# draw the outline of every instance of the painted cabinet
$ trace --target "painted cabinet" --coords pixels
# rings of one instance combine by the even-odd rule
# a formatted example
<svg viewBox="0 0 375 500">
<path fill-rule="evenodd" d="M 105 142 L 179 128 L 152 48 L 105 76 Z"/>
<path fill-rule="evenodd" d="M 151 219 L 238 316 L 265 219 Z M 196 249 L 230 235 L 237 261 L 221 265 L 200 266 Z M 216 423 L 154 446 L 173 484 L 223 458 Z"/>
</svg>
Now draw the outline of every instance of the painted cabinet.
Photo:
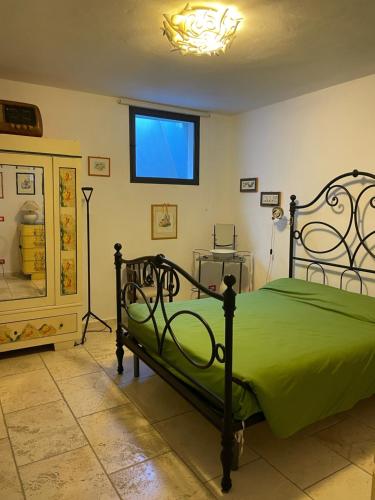
<svg viewBox="0 0 375 500">
<path fill-rule="evenodd" d="M 0 182 L 2 186 L 0 194 L 0 352 L 43 344 L 54 344 L 55 348 L 72 346 L 81 336 L 81 220 L 80 157 L 79 144 L 74 141 L 60 141 L 41 138 L 27 138 L 0 135 Z"/>
</svg>

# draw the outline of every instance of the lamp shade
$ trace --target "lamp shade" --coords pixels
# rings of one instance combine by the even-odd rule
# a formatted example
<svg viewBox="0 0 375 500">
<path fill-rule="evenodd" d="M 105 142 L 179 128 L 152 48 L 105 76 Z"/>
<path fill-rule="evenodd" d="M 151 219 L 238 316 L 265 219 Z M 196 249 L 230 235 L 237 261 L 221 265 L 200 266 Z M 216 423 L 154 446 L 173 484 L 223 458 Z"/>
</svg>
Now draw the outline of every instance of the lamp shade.
<svg viewBox="0 0 375 500">
<path fill-rule="evenodd" d="M 38 204 L 34 201 L 26 201 L 22 206 L 20 210 L 22 212 L 39 212 L 40 210 L 40 208 Z"/>
</svg>

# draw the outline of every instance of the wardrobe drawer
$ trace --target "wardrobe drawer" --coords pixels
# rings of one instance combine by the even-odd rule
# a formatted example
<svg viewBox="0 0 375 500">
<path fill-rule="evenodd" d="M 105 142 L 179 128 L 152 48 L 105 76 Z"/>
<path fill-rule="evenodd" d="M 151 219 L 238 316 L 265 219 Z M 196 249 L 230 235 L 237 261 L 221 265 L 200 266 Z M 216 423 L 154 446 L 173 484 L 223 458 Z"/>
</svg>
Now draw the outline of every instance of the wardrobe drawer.
<svg viewBox="0 0 375 500">
<path fill-rule="evenodd" d="M 44 250 L 45 246 L 45 240 L 44 233 L 40 235 L 28 235 L 24 236 L 24 234 L 21 238 L 21 245 L 23 249 L 43 248 Z"/>
<path fill-rule="evenodd" d="M 46 267 L 45 265 L 45 261 L 46 260 L 42 259 L 41 260 L 27 261 L 23 261 L 22 266 L 22 272 L 25 274 L 32 274 L 36 272 L 45 272 Z"/>
<path fill-rule="evenodd" d="M 22 225 L 21 228 L 21 232 L 22 236 L 36 236 L 43 237 L 45 232 L 45 226 L 43 225 Z"/>
<path fill-rule="evenodd" d="M 44 338 L 46 337 L 69 333 L 74 333 L 77 329 L 77 314 L 66 314 L 57 316 L 38 318 L 22 321 L 4 323 L 0 323 L 0 345 L 10 342 L 24 341 L 36 338 Z"/>
</svg>

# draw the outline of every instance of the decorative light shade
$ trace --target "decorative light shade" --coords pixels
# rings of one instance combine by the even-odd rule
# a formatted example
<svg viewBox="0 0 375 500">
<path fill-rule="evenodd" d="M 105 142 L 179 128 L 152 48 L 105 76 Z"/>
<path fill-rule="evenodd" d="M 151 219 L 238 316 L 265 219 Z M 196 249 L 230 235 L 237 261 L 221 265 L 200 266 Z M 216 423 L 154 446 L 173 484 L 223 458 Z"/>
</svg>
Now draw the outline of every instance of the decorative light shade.
<svg viewBox="0 0 375 500">
<path fill-rule="evenodd" d="M 40 208 L 38 204 L 34 201 L 26 201 L 22 206 L 20 210 L 22 212 L 39 212 L 40 210 Z"/>
<path fill-rule="evenodd" d="M 212 4 L 192 6 L 189 3 L 178 13 L 170 15 L 164 14 L 163 31 L 175 50 L 179 50 L 183 54 L 190 54 L 201 55 L 206 54 L 210 55 L 223 53 L 233 40 L 238 26 L 242 19 L 238 17 L 235 11 L 228 7 L 220 7 Z"/>
</svg>

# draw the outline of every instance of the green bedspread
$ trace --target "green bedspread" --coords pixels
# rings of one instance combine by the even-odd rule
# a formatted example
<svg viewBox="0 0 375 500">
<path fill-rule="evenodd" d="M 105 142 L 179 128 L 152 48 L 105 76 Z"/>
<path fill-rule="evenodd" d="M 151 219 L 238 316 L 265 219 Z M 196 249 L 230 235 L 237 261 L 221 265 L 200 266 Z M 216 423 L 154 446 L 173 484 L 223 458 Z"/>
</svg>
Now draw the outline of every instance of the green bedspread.
<svg viewBox="0 0 375 500">
<path fill-rule="evenodd" d="M 261 409 L 275 434 L 281 437 L 287 437 L 305 426 L 333 414 L 350 408 L 359 400 L 375 394 L 375 298 L 343 291 L 327 286 L 295 279 L 280 279 L 272 282 L 255 292 L 237 295 L 234 323 L 233 354 L 233 376 L 245 383 L 251 390 L 233 383 L 233 410 L 236 418 L 243 420 Z M 179 367 L 218 395 L 223 396 L 223 377 L 224 365 L 217 362 L 207 370 L 200 370 L 188 363 L 178 350 L 169 334 L 167 333 L 162 362 Z M 179 316 L 173 324 L 174 332 L 186 351 L 198 361 L 207 361 L 210 351 L 208 336 L 200 323 L 191 316 Z M 167 304 L 168 315 L 182 309 L 195 311 L 202 315 L 212 328 L 217 342 L 224 342 L 224 321 L 222 303 L 214 299 L 204 299 Z M 151 320 L 142 326 L 129 319 L 129 329 L 139 342 L 156 355 L 157 348 Z M 145 318 L 146 308 L 145 304 L 132 304 L 130 314 L 139 319 Z M 157 321 L 161 332 L 164 325 L 160 311 L 157 311 Z"/>
</svg>

